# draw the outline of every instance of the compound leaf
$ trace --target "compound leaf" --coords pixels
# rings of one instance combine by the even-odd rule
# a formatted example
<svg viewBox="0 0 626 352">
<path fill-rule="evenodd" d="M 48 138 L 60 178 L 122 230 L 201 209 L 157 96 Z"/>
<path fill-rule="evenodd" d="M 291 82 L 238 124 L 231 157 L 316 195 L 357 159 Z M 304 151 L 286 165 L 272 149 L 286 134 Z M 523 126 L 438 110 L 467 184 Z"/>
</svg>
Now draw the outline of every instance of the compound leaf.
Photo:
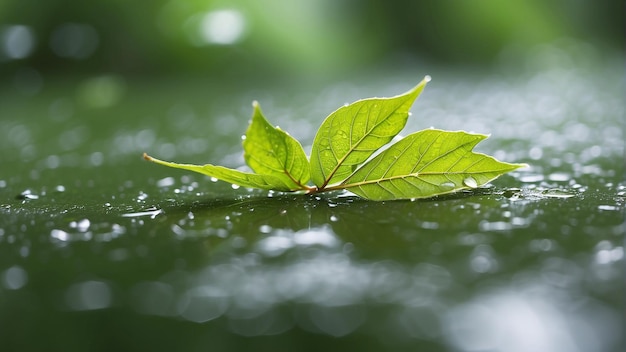
<svg viewBox="0 0 626 352">
<path fill-rule="evenodd" d="M 314 184 L 320 189 L 324 189 L 327 185 L 342 181 L 351 174 L 356 167 L 364 162 L 377 150 L 392 140 L 404 127 L 407 121 L 410 108 L 431 78 L 427 75 L 418 85 L 405 93 L 391 98 L 374 98 L 361 100 L 342 107 L 330 114 L 322 124 L 314 139 L 311 155 L 311 178 Z"/>
<path fill-rule="evenodd" d="M 248 188 L 256 188 L 269 190 L 286 191 L 293 191 L 292 186 L 287 184 L 281 179 L 271 175 L 262 175 L 244 172 L 238 170 L 230 169 L 225 167 L 208 164 L 202 165 L 182 164 L 164 161 L 154 158 L 144 153 L 143 157 L 147 160 L 165 166 L 192 171 L 212 177 L 240 186 Z"/>
<path fill-rule="evenodd" d="M 245 161 L 256 174 L 274 176 L 279 179 L 291 189 L 304 189 L 310 178 L 310 168 L 308 159 L 300 143 L 284 131 L 271 125 L 264 116 L 256 100 L 253 104 L 254 109 L 252 119 L 243 142 L 244 156 Z"/>
<path fill-rule="evenodd" d="M 372 200 L 384 200 L 407 199 L 430 197 L 469 188 L 474 188 L 487 183 L 505 173 L 526 165 L 501 162 L 490 156 L 473 152 L 474 146 L 487 137 L 486 135 L 469 133 L 462 131 L 455 132 L 431 129 L 410 134 L 375 157 L 357 170 L 338 186 L 329 189 L 347 189 L 364 198 Z"/>
</svg>

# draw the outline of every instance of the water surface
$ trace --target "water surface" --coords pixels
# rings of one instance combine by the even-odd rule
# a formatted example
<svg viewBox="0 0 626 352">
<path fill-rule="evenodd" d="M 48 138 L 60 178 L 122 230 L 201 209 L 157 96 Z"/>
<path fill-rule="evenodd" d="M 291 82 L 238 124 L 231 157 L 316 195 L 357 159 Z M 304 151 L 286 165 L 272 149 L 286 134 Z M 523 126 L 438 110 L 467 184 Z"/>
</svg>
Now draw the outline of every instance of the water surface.
<svg viewBox="0 0 626 352">
<path fill-rule="evenodd" d="M 482 76 L 426 72 L 392 73 L 378 79 L 367 77 L 311 89 L 276 86 L 265 88 L 222 87 L 210 82 L 130 81 L 114 76 L 94 77 L 75 82 L 50 79 L 34 94 L 25 94 L 6 84 L 3 88 L 0 123 L 0 342 L 3 350 L 90 350 L 135 349 L 167 350 L 252 349 L 356 350 L 505 351 L 618 351 L 623 344 L 624 208 L 626 189 L 623 166 L 623 81 L 611 67 L 581 70 L 572 68 L 546 69 L 522 77 Z M 486 186 L 455 194 L 415 201 L 369 202 L 344 192 L 312 196 L 248 190 L 197 175 L 144 162 L 141 153 L 182 162 L 243 166 L 240 141 L 251 113 L 251 100 L 258 99 L 269 120 L 303 141 L 307 150 L 322 119 L 340 105 L 364 97 L 397 95 L 417 83 L 427 73 L 434 78 L 414 106 L 405 134 L 428 127 L 492 134 L 476 149 L 508 162 L 526 162 L 531 166 L 504 176 Z"/>
</svg>

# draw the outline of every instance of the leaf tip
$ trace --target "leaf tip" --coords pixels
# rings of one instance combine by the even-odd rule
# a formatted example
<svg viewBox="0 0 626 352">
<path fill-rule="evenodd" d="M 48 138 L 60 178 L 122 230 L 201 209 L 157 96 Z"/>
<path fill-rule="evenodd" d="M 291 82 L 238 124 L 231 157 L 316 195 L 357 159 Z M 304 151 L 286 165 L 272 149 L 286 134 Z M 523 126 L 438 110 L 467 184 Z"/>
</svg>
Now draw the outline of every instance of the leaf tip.
<svg viewBox="0 0 626 352">
<path fill-rule="evenodd" d="M 426 75 L 423 80 L 426 84 L 427 83 L 430 82 L 432 78 L 431 77 L 430 75 Z"/>
<path fill-rule="evenodd" d="M 153 158 L 146 153 L 144 151 L 143 155 L 143 159 L 149 161 L 153 161 Z"/>
<path fill-rule="evenodd" d="M 253 108 L 258 109 L 260 106 L 259 102 L 257 100 L 253 100 L 252 103 Z"/>
</svg>

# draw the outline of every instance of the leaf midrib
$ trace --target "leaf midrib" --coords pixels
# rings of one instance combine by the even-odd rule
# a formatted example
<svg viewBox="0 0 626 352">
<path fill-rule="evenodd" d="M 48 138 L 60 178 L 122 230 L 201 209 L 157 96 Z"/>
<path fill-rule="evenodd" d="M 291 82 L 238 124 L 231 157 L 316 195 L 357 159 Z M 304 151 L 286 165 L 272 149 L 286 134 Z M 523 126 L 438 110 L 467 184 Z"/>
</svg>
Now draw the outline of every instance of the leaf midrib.
<svg viewBox="0 0 626 352">
<path fill-rule="evenodd" d="M 500 172 L 503 170 L 482 170 L 478 171 L 461 171 L 449 172 L 445 171 L 439 172 L 418 172 L 409 174 L 399 175 L 392 176 L 369 180 L 366 180 L 353 183 L 344 183 L 334 186 L 325 188 L 328 190 L 333 190 L 344 189 L 372 184 L 377 184 L 392 181 L 397 179 L 416 178 L 425 182 L 431 183 L 424 179 L 423 176 L 437 176 L 460 175 L 472 175 L 487 174 L 496 172 Z"/>
<path fill-rule="evenodd" d="M 386 121 L 386 119 L 383 119 L 377 123 L 360 138 L 353 146 L 352 141 L 352 136 L 353 128 L 350 129 L 350 136 L 349 134 L 351 144 L 350 148 L 346 154 L 340 159 L 337 158 L 331 142 L 331 136 L 328 132 L 329 145 L 330 149 L 337 161 L 336 165 L 331 171 L 329 175 L 324 179 L 324 183 L 320 188 L 320 190 L 329 189 L 326 187 L 331 179 L 351 153 L 355 151 L 359 145 L 363 142 L 366 137 L 370 136 L 372 131 L 376 129 L 379 125 Z M 351 126 L 354 126 L 354 121 L 359 112 L 366 106 L 365 104 L 354 114 L 353 114 Z M 390 116 L 398 111 L 398 109 L 404 104 L 401 104 L 393 110 L 389 115 Z M 358 151 L 366 151 L 377 150 L 381 147 L 374 149 L 362 149 Z M 366 127 L 369 123 L 370 115 L 368 113 L 366 123 Z M 334 123 L 336 117 L 334 117 L 330 124 L 331 128 Z M 321 163 L 319 152 L 317 154 L 318 161 Z M 347 176 L 350 177 L 351 175 Z"/>
</svg>

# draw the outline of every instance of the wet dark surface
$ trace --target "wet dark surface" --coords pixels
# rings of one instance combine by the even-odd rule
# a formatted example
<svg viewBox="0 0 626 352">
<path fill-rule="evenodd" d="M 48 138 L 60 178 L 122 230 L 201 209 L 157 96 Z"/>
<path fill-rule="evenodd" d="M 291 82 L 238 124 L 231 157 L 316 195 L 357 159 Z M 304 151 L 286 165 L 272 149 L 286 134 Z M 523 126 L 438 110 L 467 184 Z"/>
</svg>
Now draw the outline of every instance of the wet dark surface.
<svg viewBox="0 0 626 352">
<path fill-rule="evenodd" d="M 308 90 L 277 86 L 265 89 L 217 86 L 209 82 L 160 80 L 139 83 L 107 75 L 78 82 L 49 81 L 32 95 L 4 85 L 0 118 L 0 338 L 3 350 L 225 350 L 313 350 L 546 351 L 616 351 L 623 347 L 624 209 L 626 191 L 623 150 L 624 87 L 618 64 L 600 69 L 548 68 L 523 77 L 458 75 L 433 72 L 401 73 Z M 413 85 L 427 73 L 434 78 L 414 106 L 405 134 L 430 127 L 492 134 L 477 150 L 509 162 L 525 162 L 531 166 L 504 176 L 477 190 L 417 201 L 370 202 L 342 192 L 311 196 L 236 189 L 205 177 L 143 162 L 141 152 L 172 161 L 242 166 L 240 139 L 252 110 L 249 102 L 258 99 L 269 120 L 302 141 L 307 150 L 322 119 L 341 104 L 365 97 L 397 95 Z"/>
</svg>

